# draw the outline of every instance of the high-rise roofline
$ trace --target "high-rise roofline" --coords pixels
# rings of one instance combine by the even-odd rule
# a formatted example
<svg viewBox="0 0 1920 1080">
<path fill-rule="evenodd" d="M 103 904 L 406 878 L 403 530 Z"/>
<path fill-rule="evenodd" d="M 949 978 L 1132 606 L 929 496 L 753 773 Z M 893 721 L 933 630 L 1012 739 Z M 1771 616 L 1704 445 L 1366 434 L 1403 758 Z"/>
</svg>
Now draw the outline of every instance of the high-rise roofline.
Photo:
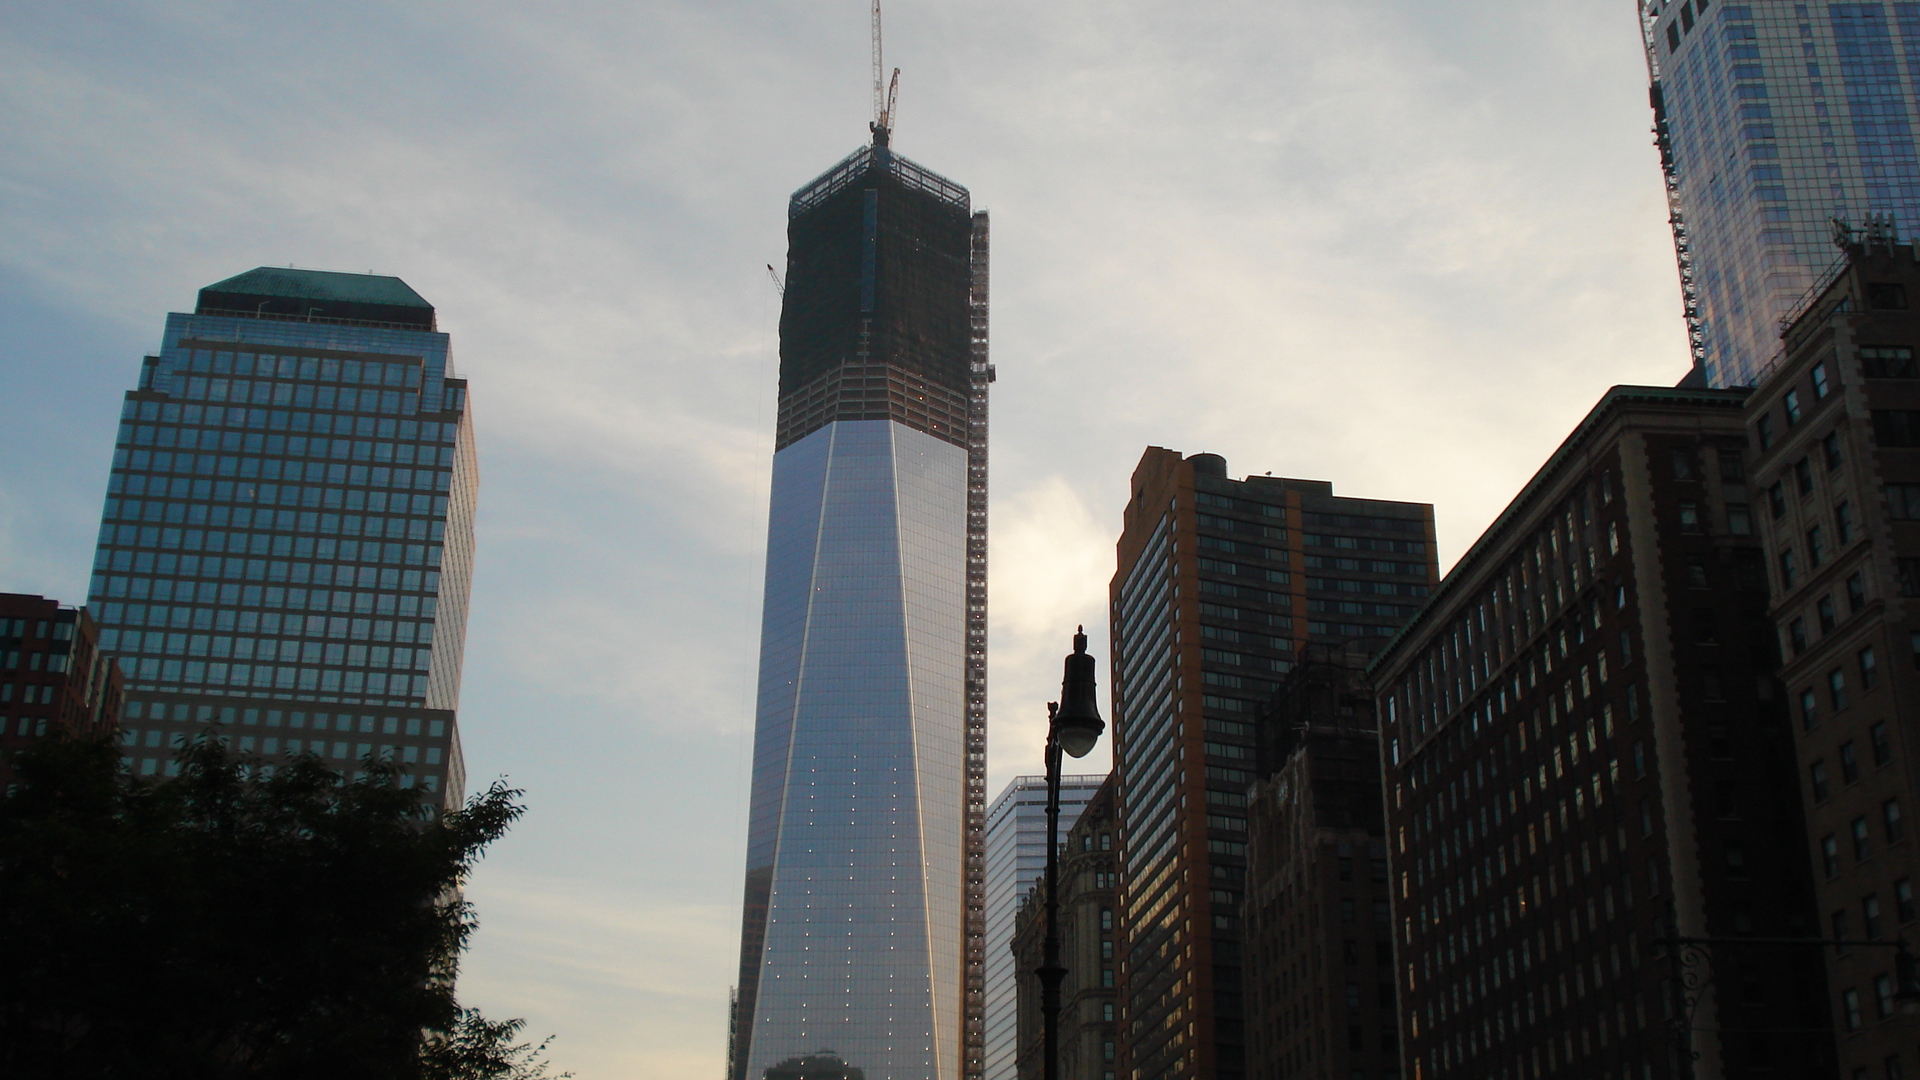
<svg viewBox="0 0 1920 1080">
<path fill-rule="evenodd" d="M 202 315 L 228 315 L 252 318 L 357 324 L 434 331 L 436 309 L 401 279 L 393 276 L 263 266 L 201 288 L 194 313 Z"/>
</svg>

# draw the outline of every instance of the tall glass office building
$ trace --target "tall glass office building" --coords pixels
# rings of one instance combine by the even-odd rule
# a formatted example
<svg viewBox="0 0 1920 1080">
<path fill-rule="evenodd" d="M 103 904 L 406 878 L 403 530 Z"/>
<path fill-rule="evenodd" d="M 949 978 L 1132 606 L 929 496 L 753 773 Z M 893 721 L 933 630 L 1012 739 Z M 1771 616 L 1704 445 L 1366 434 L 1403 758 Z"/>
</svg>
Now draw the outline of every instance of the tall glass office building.
<svg viewBox="0 0 1920 1080">
<path fill-rule="evenodd" d="M 448 336 L 436 331 L 434 308 L 397 277 L 259 267 L 201 290 L 194 314 L 169 314 L 160 351 L 144 360 L 137 388 L 126 393 L 90 589 L 90 604 L 102 627 L 102 650 L 119 656 L 127 678 L 123 752 L 136 775 L 166 774 L 175 744 L 216 725 L 245 752 L 271 757 L 311 751 L 348 770 L 370 753 L 396 758 L 439 805 L 458 805 L 465 780 L 456 722 L 472 556 L 477 469 L 464 380 L 452 376 Z"/>
<path fill-rule="evenodd" d="M 987 813 L 986 866 L 986 928 L 985 1080 L 1018 1080 L 1018 966 L 1012 950 L 1016 917 L 1022 902 L 1044 873 L 1046 858 L 1046 785 L 1044 775 L 1017 776 L 994 801 Z M 1061 776 L 1059 838 L 1063 841 L 1085 807 L 1107 779 L 1106 775 L 1081 774 Z"/>
<path fill-rule="evenodd" d="M 1835 228 L 1911 233 L 1920 227 L 1920 165 L 1913 136 L 1920 117 L 1920 3 L 1796 3 L 1791 1 L 1637 0 L 1648 60 L 1656 133 L 1666 180 L 1696 373 L 1711 386 L 1753 385 L 1778 353 L 1780 322 L 1836 264 Z"/>
<path fill-rule="evenodd" d="M 891 152 L 882 126 L 873 141 L 792 196 L 780 347 L 780 398 L 773 473 L 740 970 L 730 1057 L 734 1080 L 759 1079 L 781 1061 L 829 1048 L 869 1080 L 956 1080 L 979 1075 L 981 1057 L 985 716 L 986 341 L 987 217 L 971 212 L 967 190 Z"/>
</svg>

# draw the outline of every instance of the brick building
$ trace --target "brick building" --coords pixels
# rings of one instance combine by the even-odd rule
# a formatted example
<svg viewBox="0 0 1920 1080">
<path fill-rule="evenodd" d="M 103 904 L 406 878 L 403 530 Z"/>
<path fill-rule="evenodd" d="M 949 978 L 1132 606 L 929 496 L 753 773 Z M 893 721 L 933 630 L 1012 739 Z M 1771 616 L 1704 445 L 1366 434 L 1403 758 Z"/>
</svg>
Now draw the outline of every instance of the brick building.
<svg viewBox="0 0 1920 1080">
<path fill-rule="evenodd" d="M 1364 650 L 1311 647 L 1301 656 L 1260 725 L 1262 775 L 1251 795 L 1246 911 L 1249 1073 L 1258 1077 L 1316 1076 L 1380 1080 L 1397 1074 L 1399 1054 L 1379 747 Z"/>
<path fill-rule="evenodd" d="M 1755 390 L 1747 417 L 1753 444 L 1753 516 L 1764 544 L 1799 759 L 1799 786 L 1808 809 L 1807 849 L 1815 866 L 1822 929 L 1836 939 L 1889 939 L 1915 932 L 1920 861 L 1905 824 L 1920 798 L 1920 505 L 1920 313 L 1920 272 L 1912 246 L 1858 247 L 1785 333 L 1785 354 Z M 1842 1076 L 1881 1079 L 1920 1074 L 1919 1024 L 1896 1008 L 1894 956 L 1888 948 L 1827 949 L 1829 1000 Z"/>
<path fill-rule="evenodd" d="M 1745 456 L 1744 391 L 1613 387 L 1446 577 L 1435 597 L 1371 668 L 1381 708 L 1405 1076 L 1439 1078 L 1828 1076 L 1823 974 L 1817 949 L 1728 944 L 1681 951 L 1695 965 L 1682 971 L 1663 942 L 1675 938 L 1807 938 L 1817 931 L 1786 704 L 1779 689 L 1761 545 L 1752 528 Z"/>
<path fill-rule="evenodd" d="M 1430 505 L 1335 496 L 1329 482 L 1254 475 L 1230 480 L 1223 458 L 1152 447 L 1135 468 L 1111 588 L 1113 723 L 1123 855 L 1122 1076 L 1130 1080 L 1243 1080 L 1247 1074 L 1242 903 L 1246 887 L 1248 790 L 1256 775 L 1255 719 L 1307 643 L 1350 641 L 1377 649 L 1412 615 L 1437 579 Z"/>
<path fill-rule="evenodd" d="M 116 727 L 121 711 L 122 677 L 118 663 L 100 652 L 98 629 L 85 608 L 64 607 L 55 600 L 31 594 L 0 594 L 0 791 L 13 780 L 9 760 L 13 751 L 55 731 L 84 732 Z"/>
</svg>

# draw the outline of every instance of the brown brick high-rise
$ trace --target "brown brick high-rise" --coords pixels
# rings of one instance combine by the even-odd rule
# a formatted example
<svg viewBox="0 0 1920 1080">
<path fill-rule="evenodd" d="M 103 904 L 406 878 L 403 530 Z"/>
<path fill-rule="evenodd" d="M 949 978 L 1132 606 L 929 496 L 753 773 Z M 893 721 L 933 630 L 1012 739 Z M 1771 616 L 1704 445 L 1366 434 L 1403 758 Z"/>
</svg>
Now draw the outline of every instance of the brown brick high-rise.
<svg viewBox="0 0 1920 1080">
<path fill-rule="evenodd" d="M 1248 789 L 1256 774 L 1255 718 L 1306 643 L 1350 640 L 1376 649 L 1413 613 L 1437 578 L 1430 505 L 1337 497 L 1328 482 L 1257 476 L 1231 481 L 1221 457 L 1149 448 L 1135 470 L 1111 589 L 1113 715 L 1123 851 L 1122 1078 L 1240 1080 L 1247 1074 L 1242 906 L 1246 887 Z"/>
</svg>

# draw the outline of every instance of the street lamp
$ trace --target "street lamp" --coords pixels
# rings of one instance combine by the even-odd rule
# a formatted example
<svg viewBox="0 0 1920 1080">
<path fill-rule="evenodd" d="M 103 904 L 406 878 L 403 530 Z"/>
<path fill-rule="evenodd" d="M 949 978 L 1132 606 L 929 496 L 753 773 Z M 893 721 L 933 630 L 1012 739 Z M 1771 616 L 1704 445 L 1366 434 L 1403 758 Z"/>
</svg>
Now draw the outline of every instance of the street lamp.
<svg viewBox="0 0 1920 1080">
<path fill-rule="evenodd" d="M 1042 987 L 1044 1080 L 1059 1080 L 1058 1023 L 1061 984 L 1066 972 L 1060 961 L 1057 883 L 1062 752 L 1076 758 L 1084 757 L 1096 744 L 1105 727 L 1097 709 L 1095 659 L 1086 652 L 1087 638 L 1081 626 L 1073 637 L 1074 649 L 1065 659 L 1060 703 L 1048 703 L 1049 725 L 1045 754 L 1047 836 L 1045 889 L 1046 919 L 1042 966 L 1035 970 Z"/>
</svg>

